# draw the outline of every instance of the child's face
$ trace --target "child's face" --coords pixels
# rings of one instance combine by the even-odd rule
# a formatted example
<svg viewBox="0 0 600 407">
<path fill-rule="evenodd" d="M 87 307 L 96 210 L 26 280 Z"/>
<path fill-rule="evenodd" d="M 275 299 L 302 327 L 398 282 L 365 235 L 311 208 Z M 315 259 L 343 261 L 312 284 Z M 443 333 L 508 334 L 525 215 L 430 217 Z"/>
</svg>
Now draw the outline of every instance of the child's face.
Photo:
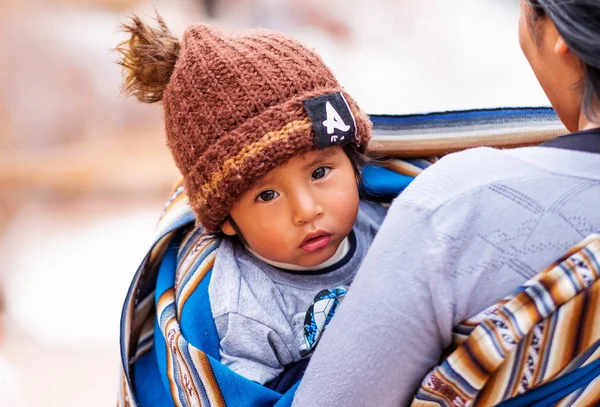
<svg viewBox="0 0 600 407">
<path fill-rule="evenodd" d="M 250 248 L 263 257 L 273 261 L 308 267 L 316 266 L 332 257 L 343 240 L 350 232 L 356 220 L 359 203 L 358 189 L 355 174 L 351 163 L 341 147 L 335 146 L 320 150 L 312 151 L 291 159 L 285 164 L 274 169 L 242 195 L 232 208 L 230 214 Z M 230 236 L 236 234 L 230 222 L 226 221 L 222 227 L 224 233 Z"/>
</svg>

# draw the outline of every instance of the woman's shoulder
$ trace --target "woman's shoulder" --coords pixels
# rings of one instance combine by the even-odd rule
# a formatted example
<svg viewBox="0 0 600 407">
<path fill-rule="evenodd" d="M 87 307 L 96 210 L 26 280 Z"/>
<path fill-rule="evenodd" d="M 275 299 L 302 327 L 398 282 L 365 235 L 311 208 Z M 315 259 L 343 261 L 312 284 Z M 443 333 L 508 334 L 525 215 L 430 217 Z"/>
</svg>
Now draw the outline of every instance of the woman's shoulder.
<svg viewBox="0 0 600 407">
<path fill-rule="evenodd" d="M 446 156 L 430 167 L 417 177 L 413 183 L 402 193 L 398 199 L 406 203 L 422 206 L 424 209 L 435 210 L 446 203 L 460 198 L 487 186 L 515 179 L 542 176 L 548 172 L 514 155 L 509 152 L 492 148 L 483 147 L 466 150 Z"/>
</svg>

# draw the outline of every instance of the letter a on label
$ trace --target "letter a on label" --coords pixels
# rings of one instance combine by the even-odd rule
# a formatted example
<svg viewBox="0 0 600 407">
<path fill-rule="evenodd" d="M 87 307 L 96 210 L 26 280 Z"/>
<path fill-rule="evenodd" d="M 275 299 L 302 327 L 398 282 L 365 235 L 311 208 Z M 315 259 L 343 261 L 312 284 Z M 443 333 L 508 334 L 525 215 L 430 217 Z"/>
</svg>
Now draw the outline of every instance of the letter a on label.
<svg viewBox="0 0 600 407">
<path fill-rule="evenodd" d="M 322 123 L 327 129 L 327 134 L 334 134 L 335 129 L 338 129 L 343 132 L 347 132 L 350 128 L 350 126 L 345 124 L 342 118 L 329 101 L 326 101 L 326 120 Z"/>
</svg>

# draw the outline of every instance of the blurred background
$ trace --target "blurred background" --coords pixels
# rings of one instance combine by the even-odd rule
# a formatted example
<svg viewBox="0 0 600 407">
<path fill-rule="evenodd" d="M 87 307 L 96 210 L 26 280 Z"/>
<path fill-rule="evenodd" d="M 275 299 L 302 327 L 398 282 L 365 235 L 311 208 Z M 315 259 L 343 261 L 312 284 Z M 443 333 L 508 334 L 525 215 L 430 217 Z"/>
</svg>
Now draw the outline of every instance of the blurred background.
<svg viewBox="0 0 600 407">
<path fill-rule="evenodd" d="M 131 11 L 151 18 L 155 6 L 174 32 L 180 35 L 188 24 L 208 20 L 227 28 L 263 27 L 284 31 L 317 49 L 342 83 L 367 112 L 399 114 L 484 107 L 548 105 L 547 101 L 520 52 L 517 37 L 519 0 L 155 0 L 0 0 L 0 283 L 5 295 L 4 329 L 0 329 L 0 390 L 0 406 L 114 406 L 118 367 L 118 330 L 121 304 L 131 278 L 151 241 L 156 220 L 177 174 L 164 143 L 160 106 L 142 105 L 119 96 L 121 75 L 113 49 L 123 38 L 118 26 Z"/>
</svg>

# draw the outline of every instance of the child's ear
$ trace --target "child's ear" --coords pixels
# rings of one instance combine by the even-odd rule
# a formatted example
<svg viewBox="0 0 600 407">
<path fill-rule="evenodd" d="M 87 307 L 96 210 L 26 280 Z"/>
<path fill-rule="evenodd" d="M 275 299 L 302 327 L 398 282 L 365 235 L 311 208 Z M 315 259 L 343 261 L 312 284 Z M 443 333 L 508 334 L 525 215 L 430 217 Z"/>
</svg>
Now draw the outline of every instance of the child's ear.
<svg viewBox="0 0 600 407">
<path fill-rule="evenodd" d="M 232 236 L 236 235 L 236 232 L 232 225 L 228 217 L 223 223 L 220 228 L 223 233 L 228 236 Z"/>
</svg>

